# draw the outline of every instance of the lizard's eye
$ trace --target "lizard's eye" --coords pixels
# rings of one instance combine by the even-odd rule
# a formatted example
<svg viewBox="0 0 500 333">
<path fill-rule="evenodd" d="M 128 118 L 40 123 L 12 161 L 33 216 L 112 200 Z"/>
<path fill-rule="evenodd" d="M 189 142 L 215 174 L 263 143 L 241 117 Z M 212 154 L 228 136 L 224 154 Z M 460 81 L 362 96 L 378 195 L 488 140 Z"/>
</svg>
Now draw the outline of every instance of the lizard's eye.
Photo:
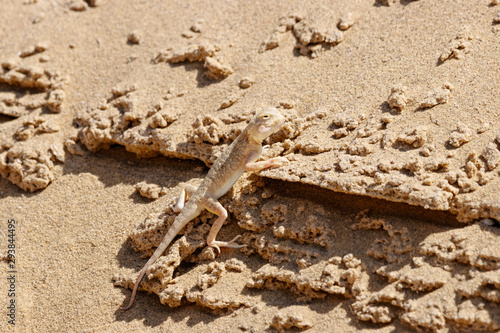
<svg viewBox="0 0 500 333">
<path fill-rule="evenodd" d="M 264 119 L 268 119 L 270 116 L 267 114 L 266 114 L 261 117 Z"/>
</svg>

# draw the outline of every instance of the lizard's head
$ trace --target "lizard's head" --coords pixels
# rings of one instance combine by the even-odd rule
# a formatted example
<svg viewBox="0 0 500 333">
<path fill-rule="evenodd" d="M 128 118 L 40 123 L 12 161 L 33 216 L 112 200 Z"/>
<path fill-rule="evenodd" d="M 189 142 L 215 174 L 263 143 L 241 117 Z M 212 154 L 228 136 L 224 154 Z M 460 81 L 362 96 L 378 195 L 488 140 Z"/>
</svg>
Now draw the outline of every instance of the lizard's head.
<svg viewBox="0 0 500 333">
<path fill-rule="evenodd" d="M 255 116 L 250 122 L 248 126 L 248 133 L 252 138 L 260 143 L 268 137 L 279 130 L 283 126 L 285 121 L 285 117 L 275 108 L 270 107 L 262 111 Z"/>
</svg>

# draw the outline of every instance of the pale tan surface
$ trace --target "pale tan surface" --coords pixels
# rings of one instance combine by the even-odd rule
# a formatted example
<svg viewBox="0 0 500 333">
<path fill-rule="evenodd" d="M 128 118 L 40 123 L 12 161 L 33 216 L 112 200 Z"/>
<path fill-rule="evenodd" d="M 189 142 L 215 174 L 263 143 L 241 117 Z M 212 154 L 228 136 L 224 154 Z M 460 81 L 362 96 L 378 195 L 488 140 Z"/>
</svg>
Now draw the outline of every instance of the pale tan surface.
<svg viewBox="0 0 500 333">
<path fill-rule="evenodd" d="M 419 327 L 435 331 L 500 329 L 500 235 L 498 227 L 475 223 L 483 218 L 500 219 L 500 156 L 499 87 L 500 31 L 495 19 L 500 8 L 487 1 L 408 1 L 336 0 L 304 5 L 303 1 L 263 2 L 101 1 L 89 8 L 84 1 L 3 1 L 0 16 L 0 177 L 1 251 L 6 252 L 6 219 L 18 220 L 18 331 L 195 331 L 199 332 L 258 331 L 288 326 L 315 331 L 410 331 Z M 229 224 L 222 228 L 219 239 L 228 240 L 241 232 L 245 250 L 225 250 L 217 257 L 204 243 L 212 215 L 201 215 L 151 269 L 155 279 L 143 281 L 142 288 L 162 295 L 160 300 L 141 291 L 133 309 L 123 314 L 118 309 L 129 296 L 133 279 L 165 232 L 174 215 L 169 207 L 182 182 L 197 183 L 207 171 L 200 161 L 181 161 L 167 157 L 196 158 L 209 165 L 243 127 L 251 112 L 269 106 L 281 107 L 290 122 L 270 140 L 266 156 L 285 156 L 291 161 L 286 167 L 263 172 L 258 176 L 244 176 L 221 201 L 231 214 Z M 0 302 L 5 303 L 6 281 L 0 280 Z M 167 155 L 145 160 L 110 144 L 117 144 L 142 157 Z M 10 329 L 2 319 L 0 329 Z"/>
</svg>

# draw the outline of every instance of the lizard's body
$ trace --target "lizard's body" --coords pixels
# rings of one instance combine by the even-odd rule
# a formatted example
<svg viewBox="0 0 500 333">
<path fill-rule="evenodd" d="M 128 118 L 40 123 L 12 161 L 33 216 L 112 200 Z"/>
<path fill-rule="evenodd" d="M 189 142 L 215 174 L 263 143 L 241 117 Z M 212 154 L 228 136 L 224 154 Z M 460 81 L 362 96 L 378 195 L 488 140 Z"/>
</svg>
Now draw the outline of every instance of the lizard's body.
<svg viewBox="0 0 500 333">
<path fill-rule="evenodd" d="M 186 186 L 182 191 L 174 210 L 179 213 L 159 246 L 140 272 L 134 286 L 130 302 L 123 310 L 129 309 L 133 303 L 140 283 L 149 268 L 163 253 L 183 227 L 200 214 L 202 210 L 206 209 L 218 216 L 209 233 L 207 240 L 207 245 L 215 248 L 220 251 L 219 247 L 229 247 L 238 248 L 243 246 L 233 243 L 239 236 L 228 242 L 216 241 L 215 238 L 227 217 L 227 212 L 217 199 L 226 194 L 244 171 L 256 171 L 272 167 L 280 166 L 287 160 L 279 157 L 265 161 L 257 162 L 262 152 L 262 141 L 280 129 L 284 123 L 284 118 L 275 108 L 270 108 L 256 115 L 242 132 L 214 163 L 203 181 L 197 189 L 192 186 Z M 186 194 L 189 198 L 185 205 Z"/>
</svg>

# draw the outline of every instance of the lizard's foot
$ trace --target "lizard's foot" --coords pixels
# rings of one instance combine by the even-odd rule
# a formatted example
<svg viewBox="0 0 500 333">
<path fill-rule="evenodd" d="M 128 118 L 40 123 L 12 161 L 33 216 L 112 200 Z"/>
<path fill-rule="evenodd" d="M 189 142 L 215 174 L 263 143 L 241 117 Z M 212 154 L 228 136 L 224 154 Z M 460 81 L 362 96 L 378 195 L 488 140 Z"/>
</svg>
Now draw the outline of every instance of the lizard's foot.
<svg viewBox="0 0 500 333">
<path fill-rule="evenodd" d="M 239 235 L 235 237 L 230 241 L 229 242 L 221 241 L 217 241 L 215 240 L 208 244 L 207 245 L 216 249 L 218 253 L 219 255 L 220 253 L 220 247 L 238 248 L 242 248 L 248 246 L 244 244 L 239 244 L 235 243 L 236 240 L 242 236 L 240 235 Z"/>
<path fill-rule="evenodd" d="M 287 158 L 283 157 L 275 157 L 268 160 L 270 169 L 271 168 L 278 167 L 280 167 L 286 164 L 287 163 L 289 163 L 289 161 Z"/>
</svg>

